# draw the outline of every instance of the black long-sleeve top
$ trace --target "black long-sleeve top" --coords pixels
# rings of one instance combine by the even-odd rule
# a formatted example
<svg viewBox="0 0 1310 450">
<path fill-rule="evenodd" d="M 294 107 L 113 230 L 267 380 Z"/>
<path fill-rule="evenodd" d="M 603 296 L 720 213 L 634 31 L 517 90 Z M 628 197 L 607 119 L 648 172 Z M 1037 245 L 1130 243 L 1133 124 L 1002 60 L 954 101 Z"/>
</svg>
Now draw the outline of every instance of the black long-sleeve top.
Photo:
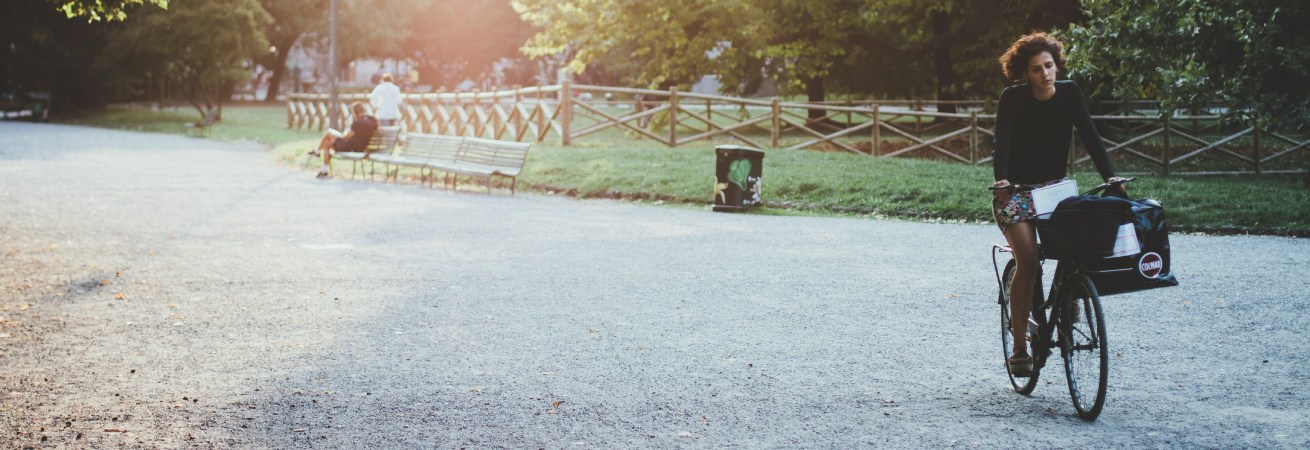
<svg viewBox="0 0 1310 450">
<path fill-rule="evenodd" d="M 1030 85 L 1026 83 L 1008 87 L 1002 92 L 998 109 L 992 153 L 995 179 L 1021 184 L 1034 184 L 1066 177 L 1073 127 L 1077 128 L 1079 137 L 1102 177 L 1107 179 L 1115 175 L 1100 137 L 1092 121 L 1083 95 L 1077 84 L 1069 80 L 1055 82 L 1055 96 L 1042 102 L 1033 96 Z"/>
</svg>

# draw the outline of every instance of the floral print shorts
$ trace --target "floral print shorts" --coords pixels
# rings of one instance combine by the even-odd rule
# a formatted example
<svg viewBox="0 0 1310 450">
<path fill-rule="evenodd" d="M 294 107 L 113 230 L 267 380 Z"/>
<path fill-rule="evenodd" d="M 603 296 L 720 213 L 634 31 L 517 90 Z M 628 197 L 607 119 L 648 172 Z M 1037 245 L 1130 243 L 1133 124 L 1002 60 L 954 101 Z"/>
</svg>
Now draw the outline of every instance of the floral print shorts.
<svg viewBox="0 0 1310 450">
<path fill-rule="evenodd" d="M 992 207 L 994 217 L 998 226 L 1002 231 L 1010 225 L 1021 222 L 1033 220 L 1036 216 L 1035 208 L 1031 191 L 1014 192 L 1007 200 L 1002 197 L 993 196 Z M 1033 185 L 1034 188 L 1039 188 L 1065 181 L 1065 178 L 1054 180 Z"/>
</svg>

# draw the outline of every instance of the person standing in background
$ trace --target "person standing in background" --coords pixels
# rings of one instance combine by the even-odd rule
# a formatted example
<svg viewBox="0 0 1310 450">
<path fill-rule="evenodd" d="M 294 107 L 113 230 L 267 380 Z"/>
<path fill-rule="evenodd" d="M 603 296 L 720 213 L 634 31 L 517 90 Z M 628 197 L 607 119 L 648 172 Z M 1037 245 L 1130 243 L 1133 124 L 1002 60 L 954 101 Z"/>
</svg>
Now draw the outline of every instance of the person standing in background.
<svg viewBox="0 0 1310 450">
<path fill-rule="evenodd" d="M 400 106 L 403 102 L 403 97 L 400 88 L 393 83 L 393 76 L 389 73 L 384 73 L 381 78 L 381 82 L 374 88 L 370 95 L 370 102 L 373 107 L 380 126 L 395 126 L 400 117 Z"/>
</svg>

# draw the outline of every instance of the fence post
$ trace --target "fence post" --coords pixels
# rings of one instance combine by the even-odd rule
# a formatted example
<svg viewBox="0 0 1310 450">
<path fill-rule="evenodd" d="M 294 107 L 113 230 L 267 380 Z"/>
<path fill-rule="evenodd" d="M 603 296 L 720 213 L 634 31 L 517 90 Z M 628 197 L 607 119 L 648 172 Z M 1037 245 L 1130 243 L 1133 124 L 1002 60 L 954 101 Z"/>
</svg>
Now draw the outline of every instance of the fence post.
<svg viewBox="0 0 1310 450">
<path fill-rule="evenodd" d="M 1167 176 L 1170 171 L 1171 136 L 1171 126 L 1170 119 L 1172 115 L 1172 112 L 1168 112 L 1163 119 L 1163 141 L 1164 147 L 1162 155 L 1163 167 L 1163 173 Z"/>
<path fill-rule="evenodd" d="M 542 90 L 541 91 L 542 86 L 538 85 L 535 94 L 535 98 L 534 111 L 536 116 L 537 128 L 537 135 L 533 138 L 538 142 L 543 142 L 546 134 L 545 109 L 543 108 L 544 103 L 544 98 Z"/>
<path fill-rule="evenodd" d="M 412 108 L 409 102 L 410 94 L 402 94 L 402 100 L 400 103 L 399 108 L 401 116 L 397 123 L 398 126 L 402 126 L 401 130 L 403 133 L 407 133 L 412 130 L 414 121 L 413 119 Z"/>
<path fill-rule="evenodd" d="M 881 126 L 880 119 L 880 107 L 876 102 L 872 106 L 873 113 L 872 114 L 873 127 L 872 132 L 872 156 L 881 156 L 880 145 L 881 147 L 880 136 L 880 130 Z"/>
<path fill-rule="evenodd" d="M 523 110 L 522 106 L 522 94 L 520 85 L 514 85 L 514 98 L 511 107 L 513 108 L 512 115 L 514 118 L 514 127 L 513 134 L 516 141 L 522 141 L 522 130 L 524 129 L 522 125 L 523 119 L 521 112 Z"/>
<path fill-rule="evenodd" d="M 1261 157 L 1261 129 L 1254 113 L 1251 118 L 1254 135 L 1254 168 L 1256 175 L 1260 175 L 1262 172 Z"/>
<path fill-rule="evenodd" d="M 562 128 L 561 142 L 563 146 L 571 146 L 571 130 L 572 96 L 570 81 L 566 79 L 561 82 L 561 86 L 559 106 L 559 112 Z"/>
<path fill-rule="evenodd" d="M 467 109 L 465 106 L 466 99 L 459 92 L 455 92 L 455 101 L 454 114 L 452 114 L 452 119 L 456 121 L 455 132 L 454 136 L 466 136 L 469 121 L 463 119 L 460 114 L 462 111 L 464 116 L 467 116 Z"/>
<path fill-rule="evenodd" d="M 970 159 L 971 164 L 977 164 L 978 146 L 977 121 L 977 111 L 971 111 L 970 126 L 970 146 L 971 150 Z"/>
<path fill-rule="evenodd" d="M 669 102 L 670 106 L 669 111 L 669 135 L 669 141 L 668 145 L 671 147 L 676 147 L 677 143 L 677 128 L 678 124 L 677 119 L 677 112 L 679 107 L 678 96 L 678 90 L 676 86 L 672 86 L 669 91 Z"/>
<path fill-rule="evenodd" d="M 779 146 L 781 125 L 780 106 L 780 101 L 778 97 L 773 97 L 771 103 L 771 112 L 772 116 L 771 125 L 771 147 L 776 148 Z"/>
<path fill-rule="evenodd" d="M 472 96 L 470 104 L 464 108 L 469 112 L 470 124 L 467 129 L 472 131 L 472 137 L 483 137 L 482 132 L 485 128 L 486 124 L 482 122 L 479 112 L 482 110 L 482 104 L 480 96 L 481 89 L 472 89 L 470 92 Z M 466 131 L 466 136 L 468 135 Z"/>
<path fill-rule="evenodd" d="M 712 100 L 708 98 L 706 100 L 706 105 L 707 107 L 706 112 L 707 118 L 711 121 L 713 120 L 712 111 Z"/>
<path fill-rule="evenodd" d="M 922 128 L 921 124 L 922 120 L 922 116 L 917 114 L 915 116 L 916 125 L 915 130 L 917 135 L 922 133 Z M 919 100 L 915 99 L 913 107 L 913 110 L 917 112 L 922 110 L 922 106 Z"/>
<path fill-rule="evenodd" d="M 1129 129 L 1129 122 L 1127 118 L 1129 114 L 1129 109 L 1128 102 L 1126 97 L 1122 97 L 1120 101 L 1120 113 L 1124 118 L 1121 131 L 1123 132 L 1118 137 L 1121 142 L 1128 139 Z"/>
</svg>

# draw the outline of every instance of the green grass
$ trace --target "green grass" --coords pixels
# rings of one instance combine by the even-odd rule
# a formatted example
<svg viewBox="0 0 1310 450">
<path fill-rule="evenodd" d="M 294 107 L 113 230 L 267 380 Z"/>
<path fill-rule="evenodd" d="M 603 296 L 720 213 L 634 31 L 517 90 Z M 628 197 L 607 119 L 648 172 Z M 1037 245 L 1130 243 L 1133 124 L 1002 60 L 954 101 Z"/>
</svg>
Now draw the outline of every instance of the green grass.
<svg viewBox="0 0 1310 450">
<path fill-rule="evenodd" d="M 992 181 L 991 167 L 913 159 L 879 158 L 844 153 L 778 149 L 766 151 L 763 175 L 763 197 L 770 208 L 801 212 L 905 218 L 938 221 L 991 222 L 987 187 Z M 671 149 L 651 142 L 616 139 L 583 142 L 571 147 L 539 143 L 532 151 L 522 181 L 541 190 L 554 190 L 585 198 L 596 197 L 657 200 L 693 204 L 709 204 L 714 162 L 713 143 Z M 1153 197 L 1166 206 L 1171 225 L 1176 229 L 1214 232 L 1310 235 L 1310 192 L 1303 178 L 1272 176 L 1160 177 L 1143 176 L 1129 187 L 1134 197 Z M 1100 183 L 1094 172 L 1077 172 L 1074 177 L 1084 190 Z"/>
<path fill-rule="evenodd" d="M 763 162 L 763 197 L 767 205 L 755 214 L 868 216 L 933 221 L 990 222 L 988 186 L 992 180 L 990 165 L 971 166 L 957 163 L 905 158 L 879 158 L 840 152 L 769 149 Z M 520 189 L 580 197 L 659 201 L 666 204 L 702 207 L 711 203 L 715 145 L 721 141 L 706 141 L 673 149 L 649 140 L 638 140 L 617 131 L 606 131 L 581 139 L 566 148 L 552 139 L 534 146 L 519 182 Z M 1154 197 L 1166 206 L 1170 223 L 1175 230 L 1234 234 L 1247 233 L 1310 236 L 1310 193 L 1305 176 L 1231 176 L 1189 177 L 1143 176 L 1129 187 L 1134 197 Z M 240 105 L 225 107 L 224 121 L 209 132 L 212 139 L 252 139 L 269 144 L 276 159 L 306 170 L 316 170 L 318 162 L 303 155 L 318 142 L 319 132 L 286 130 L 283 106 Z M 164 112 L 115 109 L 76 118 L 69 123 L 167 133 L 183 133 L 185 123 L 198 118 L 193 111 Z M 1083 190 L 1100 182 L 1094 172 L 1080 171 L 1075 176 Z M 401 170 L 401 182 L 417 182 L 418 171 Z M 349 163 L 336 165 L 337 176 L 349 175 Z M 480 189 L 475 183 L 461 183 L 461 189 Z"/>
<path fill-rule="evenodd" d="M 210 126 L 206 133 L 206 138 L 224 141 L 243 140 L 253 140 L 272 146 L 298 140 L 313 139 L 322 135 L 318 131 L 286 129 L 286 110 L 283 104 L 236 103 L 224 106 L 222 121 Z M 138 108 L 111 108 L 103 110 L 82 112 L 75 115 L 53 118 L 60 123 L 156 133 L 184 134 L 188 123 L 196 122 L 201 119 L 199 112 L 192 107 L 178 107 L 174 109 L 155 110 Z"/>
</svg>

